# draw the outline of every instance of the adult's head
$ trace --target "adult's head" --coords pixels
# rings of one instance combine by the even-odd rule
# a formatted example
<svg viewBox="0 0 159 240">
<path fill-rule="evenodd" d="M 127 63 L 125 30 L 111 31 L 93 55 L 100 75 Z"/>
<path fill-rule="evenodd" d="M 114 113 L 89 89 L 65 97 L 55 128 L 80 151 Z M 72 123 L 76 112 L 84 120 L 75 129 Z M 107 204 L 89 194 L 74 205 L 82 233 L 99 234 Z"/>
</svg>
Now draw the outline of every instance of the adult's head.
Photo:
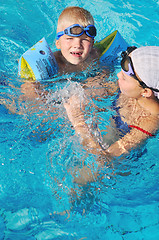
<svg viewBox="0 0 159 240">
<path fill-rule="evenodd" d="M 139 81 L 140 85 L 144 88 L 148 88 L 152 90 L 155 96 L 159 99 L 159 47 L 155 46 L 147 46 L 138 48 L 133 47 L 129 47 L 126 52 L 122 53 L 122 57 L 121 65 L 124 72 L 125 73 L 130 76 L 134 77 L 135 79 Z"/>
</svg>

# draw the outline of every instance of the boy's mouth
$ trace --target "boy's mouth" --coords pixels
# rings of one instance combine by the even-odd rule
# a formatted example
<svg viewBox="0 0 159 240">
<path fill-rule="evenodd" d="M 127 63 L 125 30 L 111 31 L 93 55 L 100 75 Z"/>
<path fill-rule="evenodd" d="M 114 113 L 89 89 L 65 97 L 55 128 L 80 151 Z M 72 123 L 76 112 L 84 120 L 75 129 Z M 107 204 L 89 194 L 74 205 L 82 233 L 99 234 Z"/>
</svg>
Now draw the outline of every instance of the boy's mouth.
<svg viewBox="0 0 159 240">
<path fill-rule="evenodd" d="M 82 55 L 82 52 L 71 52 L 72 55 L 79 57 Z"/>
</svg>

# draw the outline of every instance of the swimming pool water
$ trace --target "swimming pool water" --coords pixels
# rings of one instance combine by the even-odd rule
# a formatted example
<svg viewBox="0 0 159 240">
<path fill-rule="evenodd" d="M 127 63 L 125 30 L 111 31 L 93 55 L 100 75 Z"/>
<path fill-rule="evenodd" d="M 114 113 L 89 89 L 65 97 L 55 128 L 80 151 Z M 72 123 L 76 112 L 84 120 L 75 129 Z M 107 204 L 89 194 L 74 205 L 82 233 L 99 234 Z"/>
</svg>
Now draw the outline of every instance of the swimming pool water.
<svg viewBox="0 0 159 240">
<path fill-rule="evenodd" d="M 6 109 L 2 104 L 0 108 L 0 209 L 0 239 L 11 240 L 42 240 L 46 239 L 67 240 L 81 240 L 85 239 L 92 240 L 131 240 L 154 240 L 159 239 L 159 195 L 158 178 L 159 174 L 158 151 L 159 135 L 147 140 L 139 149 L 132 151 L 127 157 L 114 159 L 112 165 L 107 165 L 100 170 L 99 178 L 90 184 L 81 186 L 73 182 L 73 174 L 77 167 L 82 167 L 83 161 L 86 166 L 92 165 L 96 168 L 96 156 L 86 153 L 70 125 L 65 113 L 63 106 L 60 102 L 69 96 L 70 92 L 76 91 L 82 96 L 83 92 L 79 79 L 86 78 L 88 72 L 78 75 L 70 75 L 56 78 L 45 82 L 50 93 L 47 104 L 40 107 L 27 102 L 18 103 L 19 88 L 22 83 L 17 76 L 18 67 L 18 60 L 22 53 L 44 36 L 54 51 L 55 47 L 54 42 L 56 32 L 57 17 L 66 6 L 75 5 L 88 9 L 94 17 L 98 32 L 96 40 L 100 40 L 113 31 L 117 29 L 123 37 L 129 44 L 138 46 L 159 44 L 159 4 L 158 0 L 124 1 L 120 0 L 80 1 L 43 0 L 37 1 L 1 0 L 0 12 L 0 73 L 1 103 L 6 100 L 9 105 L 14 101 L 14 109 L 16 114 Z M 100 123 L 109 121 L 110 107 L 111 102 L 103 98 L 102 102 L 94 100 L 99 108 L 106 107 L 108 112 L 96 112 L 96 118 Z M 93 119 L 89 106 L 87 116 L 90 123 Z M 111 77 L 116 79 L 116 74 L 119 70 L 118 64 Z M 24 114 L 19 114 L 22 108 Z M 79 78 L 76 84 L 75 78 Z M 54 111 L 50 108 L 54 106 Z"/>
</svg>

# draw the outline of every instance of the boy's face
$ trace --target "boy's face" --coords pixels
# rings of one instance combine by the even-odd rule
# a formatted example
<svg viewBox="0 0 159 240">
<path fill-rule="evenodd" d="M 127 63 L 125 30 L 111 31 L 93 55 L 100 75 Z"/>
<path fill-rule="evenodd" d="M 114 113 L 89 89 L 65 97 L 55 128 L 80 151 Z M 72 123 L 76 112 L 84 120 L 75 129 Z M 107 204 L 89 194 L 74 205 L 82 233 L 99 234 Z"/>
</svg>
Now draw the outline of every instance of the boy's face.
<svg viewBox="0 0 159 240">
<path fill-rule="evenodd" d="M 61 52 L 65 59 L 72 64 L 77 65 L 85 61 L 88 57 L 92 49 L 94 42 L 94 40 L 88 36 L 84 33 L 84 34 L 78 37 L 72 37 L 64 34 L 64 35 L 59 38 L 59 40 L 56 40 L 56 45 L 57 49 L 61 49 Z M 77 24 L 77 22 L 68 22 L 64 24 L 63 25 L 60 30 L 61 31 L 62 31 L 66 28 L 74 24 Z"/>
</svg>

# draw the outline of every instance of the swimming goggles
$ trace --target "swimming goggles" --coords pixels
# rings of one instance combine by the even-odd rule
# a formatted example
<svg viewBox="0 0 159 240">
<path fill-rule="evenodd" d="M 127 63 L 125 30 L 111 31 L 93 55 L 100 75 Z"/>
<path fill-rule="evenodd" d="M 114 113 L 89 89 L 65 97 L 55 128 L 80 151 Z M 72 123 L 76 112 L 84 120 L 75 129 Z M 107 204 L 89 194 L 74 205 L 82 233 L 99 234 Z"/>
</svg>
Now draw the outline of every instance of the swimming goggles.
<svg viewBox="0 0 159 240">
<path fill-rule="evenodd" d="M 131 59 L 132 58 L 128 56 L 130 53 L 136 49 L 138 48 L 134 46 L 130 46 L 132 47 L 128 47 L 127 50 L 121 53 L 122 60 L 121 61 L 121 67 L 123 71 L 126 75 L 130 76 L 137 80 L 141 86 L 141 87 L 146 88 L 148 88 L 152 90 L 152 91 L 159 92 L 159 90 L 157 89 L 152 88 L 147 86 L 144 82 L 139 79 L 135 73 L 133 64 Z"/>
<path fill-rule="evenodd" d="M 78 24 L 74 24 L 68 27 L 63 31 L 58 32 L 57 35 L 56 39 L 58 40 L 59 38 L 65 34 L 72 37 L 78 37 L 84 34 L 84 33 L 88 36 L 92 38 L 94 38 L 96 35 L 96 29 L 94 25 L 89 25 L 86 27 L 84 27 Z"/>
</svg>

